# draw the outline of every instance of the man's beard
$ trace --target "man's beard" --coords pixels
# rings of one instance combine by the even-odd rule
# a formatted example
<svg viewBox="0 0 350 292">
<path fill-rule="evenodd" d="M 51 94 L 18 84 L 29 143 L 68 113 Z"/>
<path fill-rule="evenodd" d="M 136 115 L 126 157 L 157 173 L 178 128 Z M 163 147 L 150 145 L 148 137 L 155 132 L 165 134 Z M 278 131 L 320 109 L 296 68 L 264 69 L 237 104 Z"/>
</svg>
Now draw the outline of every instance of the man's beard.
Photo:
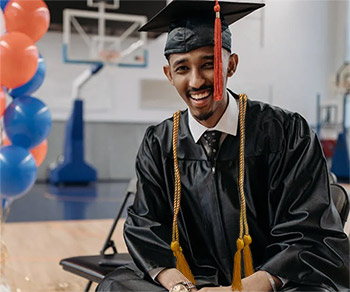
<svg viewBox="0 0 350 292">
<path fill-rule="evenodd" d="M 199 121 L 205 121 L 209 119 L 214 113 L 214 111 L 208 111 L 210 112 L 203 113 L 197 114 L 199 115 L 194 115 L 195 118 Z"/>
</svg>

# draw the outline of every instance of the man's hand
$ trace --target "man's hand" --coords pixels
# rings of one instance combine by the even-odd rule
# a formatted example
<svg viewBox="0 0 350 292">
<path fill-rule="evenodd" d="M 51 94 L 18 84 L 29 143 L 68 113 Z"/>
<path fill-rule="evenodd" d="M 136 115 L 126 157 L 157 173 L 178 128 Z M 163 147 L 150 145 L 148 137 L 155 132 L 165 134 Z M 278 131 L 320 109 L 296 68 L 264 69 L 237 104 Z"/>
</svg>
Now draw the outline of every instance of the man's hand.
<svg viewBox="0 0 350 292">
<path fill-rule="evenodd" d="M 249 277 L 242 279 L 242 291 L 246 292 L 261 291 L 272 291 L 271 284 L 266 274 L 266 272 L 262 271 L 257 271 Z M 177 269 L 173 268 L 171 269 L 165 269 L 157 276 L 157 280 L 168 290 L 176 284 L 183 281 L 187 281 L 187 278 L 180 272 Z M 231 292 L 232 290 L 231 286 L 226 286 L 222 287 L 205 287 L 199 290 L 195 289 L 191 289 L 191 291 L 206 292 Z M 272 276 L 276 284 L 276 287 L 278 288 L 283 284 L 276 277 Z"/>
<path fill-rule="evenodd" d="M 266 274 L 266 272 L 262 271 L 258 271 L 246 278 L 242 279 L 242 291 L 246 292 L 261 291 L 273 291 L 271 284 Z M 232 291 L 232 290 L 231 286 L 227 286 L 223 287 L 205 287 L 199 290 L 198 292 L 227 292 Z M 275 282 L 277 288 L 279 288 L 282 284 L 277 278 L 271 275 L 273 278 Z"/>
<path fill-rule="evenodd" d="M 177 284 L 184 281 L 188 281 L 188 280 L 181 272 L 174 268 L 169 268 L 171 269 L 165 269 L 159 273 L 159 274 L 156 279 L 160 284 L 168 290 Z M 198 290 L 194 288 L 190 290 L 192 291 L 190 292 L 198 291 Z"/>
</svg>

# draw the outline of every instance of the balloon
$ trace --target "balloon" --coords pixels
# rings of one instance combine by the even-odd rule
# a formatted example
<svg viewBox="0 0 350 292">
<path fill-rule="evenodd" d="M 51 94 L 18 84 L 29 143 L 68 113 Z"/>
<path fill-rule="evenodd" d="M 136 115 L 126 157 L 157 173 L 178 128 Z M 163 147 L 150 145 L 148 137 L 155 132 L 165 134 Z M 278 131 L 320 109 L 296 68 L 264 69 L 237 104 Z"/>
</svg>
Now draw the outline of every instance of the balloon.
<svg viewBox="0 0 350 292">
<path fill-rule="evenodd" d="M 4 112 L 6 108 L 6 97 L 5 93 L 0 85 L 0 118 L 2 117 Z"/>
<path fill-rule="evenodd" d="M 37 168 L 38 167 L 41 165 L 45 158 L 46 157 L 48 144 L 46 138 L 44 141 L 37 146 L 29 150 L 35 160 L 36 164 Z M 7 146 L 11 145 L 11 143 L 9 139 L 5 136 L 3 146 Z"/>
<path fill-rule="evenodd" d="M 17 32 L 13 32 L 11 33 L 6 33 L 0 37 L 0 83 L 8 88 L 15 88 L 24 84 L 30 80 L 34 75 L 38 67 L 38 59 L 39 55 L 37 47 L 35 46 L 30 38 L 24 34 Z"/>
<path fill-rule="evenodd" d="M 0 6 L 3 11 L 7 5 L 7 3 L 10 1 L 8 0 L 0 0 Z"/>
<path fill-rule="evenodd" d="M 31 149 L 30 148 L 30 152 L 33 156 L 35 160 L 36 164 L 37 168 L 38 167 L 41 165 L 45 158 L 47 153 L 48 144 L 46 138 L 44 141 L 37 146 Z"/>
<path fill-rule="evenodd" d="M 5 26 L 5 22 L 3 13 L 1 9 L 0 10 L 0 36 L 4 34 L 6 30 Z"/>
<path fill-rule="evenodd" d="M 2 197 L 9 198 L 23 194 L 25 194 L 33 185 L 35 181 L 37 173 L 37 168 L 35 164 L 35 160 L 29 152 L 29 151 L 21 147 L 12 145 L 0 148 L 0 196 Z"/>
<path fill-rule="evenodd" d="M 46 71 L 46 65 L 44 60 L 42 56 L 40 54 L 39 56 L 38 63 L 38 67 L 36 72 L 32 79 L 25 84 L 19 87 L 13 89 L 9 91 L 9 94 L 14 98 L 15 98 L 22 95 L 30 95 L 36 91 L 42 84 L 44 80 Z"/>
<path fill-rule="evenodd" d="M 31 38 L 33 42 L 37 42 L 46 32 L 48 29 L 50 21 L 50 13 L 47 6 L 44 1 L 40 0 L 12 0 L 6 7 L 4 11 L 7 32 L 21 32 L 25 34 Z"/>
<path fill-rule="evenodd" d="M 33 148 L 40 144 L 48 135 L 50 131 L 52 122 L 51 121 L 51 115 L 47 106 L 40 100 L 36 98 L 28 96 L 21 96 L 14 99 L 9 105 L 5 111 L 4 118 L 4 126 L 6 135 L 12 143 L 14 145 L 20 146 L 28 149 Z"/>
</svg>

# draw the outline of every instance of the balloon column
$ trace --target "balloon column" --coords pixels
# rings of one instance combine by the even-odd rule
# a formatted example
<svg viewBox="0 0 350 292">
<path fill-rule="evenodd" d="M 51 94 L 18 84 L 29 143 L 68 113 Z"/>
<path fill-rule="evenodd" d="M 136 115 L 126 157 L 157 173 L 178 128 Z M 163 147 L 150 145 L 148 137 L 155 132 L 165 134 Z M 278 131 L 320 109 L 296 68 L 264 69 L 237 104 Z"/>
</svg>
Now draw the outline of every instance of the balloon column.
<svg viewBox="0 0 350 292">
<path fill-rule="evenodd" d="M 30 96 L 42 85 L 45 75 L 46 67 L 44 59 L 39 53 L 35 44 L 47 31 L 50 20 L 50 14 L 46 4 L 43 0 L 0 0 L 0 87 L 0 124 L 0 134 L 4 131 L 6 135 L 0 135 L 0 206 L 8 206 L 15 199 L 27 193 L 34 184 L 37 173 L 37 168 L 43 161 L 47 152 L 47 137 L 51 128 L 51 116 L 48 107 L 40 99 Z M 6 108 L 6 92 L 14 99 Z"/>
</svg>

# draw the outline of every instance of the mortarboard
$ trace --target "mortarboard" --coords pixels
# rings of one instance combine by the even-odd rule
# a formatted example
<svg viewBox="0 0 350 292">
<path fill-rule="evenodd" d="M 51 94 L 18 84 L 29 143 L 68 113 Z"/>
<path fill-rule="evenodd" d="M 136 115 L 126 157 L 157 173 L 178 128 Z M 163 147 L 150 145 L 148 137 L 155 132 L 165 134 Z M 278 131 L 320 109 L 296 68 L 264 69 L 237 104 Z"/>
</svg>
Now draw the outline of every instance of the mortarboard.
<svg viewBox="0 0 350 292">
<path fill-rule="evenodd" d="M 175 53 L 185 53 L 204 46 L 214 46 L 214 97 L 217 101 L 221 99 L 223 90 L 221 48 L 231 51 L 231 34 L 228 26 L 265 5 L 261 3 L 223 2 L 209 0 L 174 0 L 164 8 L 140 29 L 139 31 L 168 32 L 168 37 L 166 43 L 164 52 L 166 56 Z M 237 240 L 237 249 L 234 260 L 234 272 L 232 285 L 232 289 L 241 291 L 241 253 L 243 249 L 245 276 L 249 276 L 254 272 L 252 262 L 251 252 L 249 246 L 251 242 L 251 238 L 249 234 L 246 212 L 244 189 L 244 150 L 245 132 L 244 128 L 247 97 L 244 94 L 240 96 L 240 154 L 239 177 L 239 189 L 241 205 L 240 216 L 240 234 Z M 177 216 L 180 210 L 181 190 L 181 182 L 177 159 L 177 142 L 179 122 L 179 110 L 174 116 L 173 142 L 175 182 L 173 227 L 171 248 L 177 260 L 177 268 L 191 281 L 195 284 L 195 279 L 183 254 L 179 241 L 179 234 L 177 220 Z"/>
</svg>

